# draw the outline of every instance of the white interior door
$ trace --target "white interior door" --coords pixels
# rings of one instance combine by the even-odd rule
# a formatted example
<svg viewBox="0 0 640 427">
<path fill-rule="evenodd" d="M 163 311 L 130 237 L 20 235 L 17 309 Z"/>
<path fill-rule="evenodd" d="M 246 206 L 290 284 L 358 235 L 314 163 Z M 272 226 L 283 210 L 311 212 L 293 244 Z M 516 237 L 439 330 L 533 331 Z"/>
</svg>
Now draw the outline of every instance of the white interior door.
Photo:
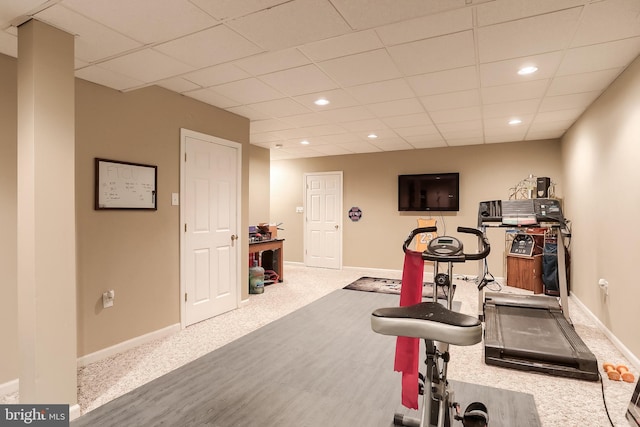
<svg viewBox="0 0 640 427">
<path fill-rule="evenodd" d="M 187 326 L 237 308 L 239 303 L 240 288 L 238 227 L 239 221 L 239 198 L 240 144 L 203 134 L 183 129 L 181 133 L 182 162 L 181 173 L 181 221 L 182 225 L 181 258 L 181 288 L 183 297 L 182 324 Z"/>
<path fill-rule="evenodd" d="M 328 172 L 330 173 L 305 174 L 305 239 L 305 262 L 307 266 L 340 269 L 342 262 L 342 176 L 342 172 Z"/>
</svg>

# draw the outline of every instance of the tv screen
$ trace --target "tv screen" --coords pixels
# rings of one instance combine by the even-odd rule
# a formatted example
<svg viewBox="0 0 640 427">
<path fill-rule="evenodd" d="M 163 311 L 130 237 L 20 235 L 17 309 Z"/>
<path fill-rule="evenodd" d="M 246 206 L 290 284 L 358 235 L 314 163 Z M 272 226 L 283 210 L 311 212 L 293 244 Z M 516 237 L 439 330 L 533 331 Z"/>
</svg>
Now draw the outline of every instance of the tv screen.
<svg viewBox="0 0 640 427">
<path fill-rule="evenodd" d="M 398 175 L 398 211 L 459 211 L 459 173 L 442 173 L 440 174 L 430 174 Z"/>
</svg>

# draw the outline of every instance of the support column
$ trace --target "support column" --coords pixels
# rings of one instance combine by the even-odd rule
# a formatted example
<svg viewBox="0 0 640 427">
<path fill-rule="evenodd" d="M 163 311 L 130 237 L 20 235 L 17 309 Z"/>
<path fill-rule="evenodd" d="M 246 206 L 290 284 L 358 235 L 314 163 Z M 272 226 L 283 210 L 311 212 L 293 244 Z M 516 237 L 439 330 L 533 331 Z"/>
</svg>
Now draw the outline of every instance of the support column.
<svg viewBox="0 0 640 427">
<path fill-rule="evenodd" d="M 18 194 L 17 247 L 18 269 L 18 324 L 20 359 L 20 402 L 30 404 L 69 404 L 73 407 L 77 402 L 76 251 L 75 220 L 75 117 L 74 36 L 32 19 L 18 28 Z"/>
</svg>

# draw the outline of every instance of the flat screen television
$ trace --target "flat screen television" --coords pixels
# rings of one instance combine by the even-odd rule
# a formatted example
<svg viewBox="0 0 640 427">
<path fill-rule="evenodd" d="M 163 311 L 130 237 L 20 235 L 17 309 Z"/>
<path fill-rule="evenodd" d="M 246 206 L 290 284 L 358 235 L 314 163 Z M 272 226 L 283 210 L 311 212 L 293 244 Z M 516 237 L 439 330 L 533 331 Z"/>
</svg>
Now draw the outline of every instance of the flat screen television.
<svg viewBox="0 0 640 427">
<path fill-rule="evenodd" d="M 425 174 L 403 175 L 398 175 L 398 211 L 459 211 L 459 173 L 440 173 L 438 174 Z"/>
</svg>

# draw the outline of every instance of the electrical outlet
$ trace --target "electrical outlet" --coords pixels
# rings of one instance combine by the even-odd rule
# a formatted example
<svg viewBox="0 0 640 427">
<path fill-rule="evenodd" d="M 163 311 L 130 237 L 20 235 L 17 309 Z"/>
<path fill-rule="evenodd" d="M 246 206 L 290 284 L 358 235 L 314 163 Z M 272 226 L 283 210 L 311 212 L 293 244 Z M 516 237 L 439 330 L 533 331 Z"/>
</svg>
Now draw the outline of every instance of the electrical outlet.
<svg viewBox="0 0 640 427">
<path fill-rule="evenodd" d="M 108 308 L 113 306 L 115 294 L 114 290 L 110 290 L 106 292 L 105 291 L 102 295 L 103 303 L 103 308 Z"/>
</svg>

